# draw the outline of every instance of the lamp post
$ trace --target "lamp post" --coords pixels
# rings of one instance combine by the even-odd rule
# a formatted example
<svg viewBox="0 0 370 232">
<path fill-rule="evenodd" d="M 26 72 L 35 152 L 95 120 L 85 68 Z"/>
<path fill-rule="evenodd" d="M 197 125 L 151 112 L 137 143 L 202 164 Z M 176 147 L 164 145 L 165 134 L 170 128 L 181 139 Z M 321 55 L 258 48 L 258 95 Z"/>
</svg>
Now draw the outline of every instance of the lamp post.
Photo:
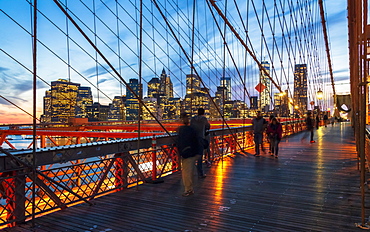
<svg viewBox="0 0 370 232">
<path fill-rule="evenodd" d="M 318 100 L 318 102 L 319 112 L 321 110 L 320 107 L 320 100 L 324 99 L 323 98 L 323 92 L 320 87 L 318 91 L 317 90 L 317 95 L 316 96 Z"/>
</svg>

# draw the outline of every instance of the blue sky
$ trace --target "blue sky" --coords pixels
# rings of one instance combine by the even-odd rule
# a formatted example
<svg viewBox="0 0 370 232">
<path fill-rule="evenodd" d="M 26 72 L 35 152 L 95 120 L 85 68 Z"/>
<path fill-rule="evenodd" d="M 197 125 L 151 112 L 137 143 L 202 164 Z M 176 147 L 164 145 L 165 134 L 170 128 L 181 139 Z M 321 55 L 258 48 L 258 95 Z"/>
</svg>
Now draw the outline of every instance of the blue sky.
<svg viewBox="0 0 370 232">
<path fill-rule="evenodd" d="M 81 35 L 71 23 L 66 24 L 66 18 L 51 0 L 45 0 L 38 3 L 40 12 L 38 16 L 38 58 L 37 73 L 40 78 L 37 83 L 37 115 L 42 114 L 42 99 L 51 82 L 60 78 L 67 79 L 85 86 L 91 86 L 94 96 L 94 100 L 107 105 L 116 95 L 125 94 L 125 87 L 120 84 L 118 78 Z M 62 4 L 67 4 L 78 24 L 110 61 L 126 81 L 138 77 L 138 15 L 135 10 L 135 1 L 104 1 L 96 0 L 93 7 L 93 1 L 82 1 L 61 0 Z M 1 0 L 0 5 L 0 79 L 3 86 L 0 90 L 0 94 L 26 111 L 32 113 L 32 66 L 31 9 L 27 0 Z M 154 5 L 148 1 L 144 7 L 143 42 L 143 83 L 147 82 L 153 77 L 159 76 L 163 68 L 170 74 L 175 87 L 175 97 L 184 97 L 185 75 L 190 72 L 189 65 L 183 53 L 169 31 Z M 223 43 L 209 9 L 203 2 L 197 6 L 195 29 L 194 56 L 195 66 L 205 83 L 211 87 L 211 95 L 224 72 L 234 80 L 233 99 L 242 99 L 244 95 L 240 88 L 242 84 L 232 60 L 228 53 L 223 59 Z M 349 93 L 349 87 L 347 21 L 346 0 L 325 1 L 334 73 L 337 93 Z M 242 16 L 248 15 L 248 30 L 251 42 L 247 44 L 252 47 L 258 59 L 269 59 L 268 51 L 275 51 L 275 73 L 271 73 L 276 80 L 282 79 L 282 88 L 287 88 L 286 81 L 281 77 L 282 69 L 276 59 L 276 52 L 272 47 L 272 36 L 265 16 L 267 11 L 273 21 L 274 8 L 272 0 L 265 0 L 266 8 L 263 29 L 268 46 L 262 45 L 261 30 L 258 25 L 258 20 L 262 20 L 262 9 L 261 1 L 237 1 Z M 191 1 L 170 0 L 158 2 L 185 50 L 189 55 L 191 45 L 189 37 L 191 30 L 192 10 Z M 257 95 L 253 87 L 258 83 L 259 75 L 258 67 L 250 57 L 244 62 L 244 49 L 231 32 L 227 30 L 226 39 L 240 73 L 243 74 L 246 66 L 248 92 L 252 95 Z M 31 118 L 21 111 L 0 98 L 0 123 L 13 122 L 31 122 Z M 320 76 L 312 73 L 312 83 L 318 83 L 330 97 L 330 83 L 328 83 L 328 71 L 322 39 L 317 38 L 319 44 L 317 53 L 320 60 Z M 239 33 L 244 33 L 234 5 L 229 2 L 227 16 Z M 292 72 L 292 67 L 287 60 L 289 55 L 285 54 L 283 60 L 285 73 Z M 315 10 L 318 1 L 306 1 L 306 4 Z M 277 26 L 275 39 L 279 44 L 283 39 L 277 35 L 282 31 Z M 317 12 L 313 16 L 315 25 L 319 24 Z M 217 23 L 223 27 L 223 20 L 216 16 Z M 292 85 L 291 74 L 286 74 L 287 81 Z M 217 1 L 221 9 L 225 1 Z M 254 14 L 253 3 L 258 13 L 258 17 Z M 277 0 L 277 2 L 287 4 L 285 0 Z M 298 57 L 296 63 L 305 62 Z M 92 11 L 99 17 L 94 19 Z M 114 17 L 116 12 L 121 18 Z M 95 29 L 97 37 L 93 36 Z M 97 86 L 101 90 L 98 94 Z M 278 26 L 277 16 L 275 22 Z M 69 40 L 66 35 L 68 31 Z"/>
</svg>

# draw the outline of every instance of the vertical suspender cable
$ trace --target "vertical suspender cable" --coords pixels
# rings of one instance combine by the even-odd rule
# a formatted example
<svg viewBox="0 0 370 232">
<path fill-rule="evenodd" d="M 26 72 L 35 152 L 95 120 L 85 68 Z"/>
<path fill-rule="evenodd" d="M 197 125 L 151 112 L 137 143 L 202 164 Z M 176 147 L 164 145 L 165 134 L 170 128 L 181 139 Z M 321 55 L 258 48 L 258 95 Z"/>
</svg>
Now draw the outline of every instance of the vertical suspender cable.
<svg viewBox="0 0 370 232">
<path fill-rule="evenodd" d="M 190 111 L 190 116 L 194 115 L 193 114 L 193 109 L 194 85 L 194 80 L 195 78 L 193 78 L 194 72 L 194 46 L 195 22 L 196 4 L 196 0 L 193 0 L 193 13 L 192 18 L 191 43 L 191 50 L 190 61 L 191 75 L 190 79 L 191 83 L 191 88 Z M 198 75 L 196 78 L 198 79 L 199 79 Z"/>
<path fill-rule="evenodd" d="M 119 71 L 120 75 L 122 75 L 121 58 L 120 38 L 119 18 L 118 4 L 118 0 L 116 0 L 116 24 L 117 36 L 117 40 L 118 58 L 118 63 Z M 123 92 L 123 86 L 121 82 L 122 81 L 119 81 L 120 89 L 120 94 L 122 98 Z M 119 108 L 120 108 L 121 117 L 123 116 L 122 109 L 121 105 Z M 123 118 L 122 119 L 123 121 Z"/>
<path fill-rule="evenodd" d="M 142 86 L 141 88 L 142 82 L 142 52 L 143 26 L 143 0 L 140 0 L 140 5 L 139 24 L 139 66 L 138 75 L 139 73 L 139 78 L 138 95 L 140 99 L 142 99 Z M 137 150 L 138 154 L 137 155 L 138 159 L 138 163 L 139 163 L 140 157 L 140 152 L 141 132 L 141 124 L 142 106 L 141 101 L 138 102 L 139 105 L 138 110 L 138 131 Z M 139 181 L 137 179 L 137 189 L 139 185 L 138 186 Z M 154 164 L 152 165 L 157 165 L 155 164 Z"/>
<path fill-rule="evenodd" d="M 95 53 L 95 58 L 96 62 L 95 66 L 96 76 L 97 95 L 98 103 L 98 120 L 99 122 L 101 117 L 100 106 L 100 96 L 99 91 L 100 93 L 99 84 L 99 73 L 98 58 L 98 54 L 96 50 Z M 94 43 L 96 47 L 97 45 L 97 35 L 96 16 L 96 5 L 95 0 L 93 0 L 93 10 L 94 18 L 93 23 L 94 21 Z"/>
<path fill-rule="evenodd" d="M 226 69 L 225 65 L 226 59 L 226 22 L 224 25 L 224 34 L 223 32 L 225 39 L 223 45 L 223 71 L 221 81 L 222 79 L 222 107 L 221 109 L 222 117 L 225 117 L 225 90 L 226 92 L 225 85 L 225 73 Z M 223 163 L 224 148 L 225 146 L 224 135 L 224 125 L 225 127 L 224 120 L 222 122 L 222 133 L 221 137 L 222 141 L 222 154 L 221 158 Z M 225 0 L 225 17 L 227 17 L 227 0 Z"/>
<path fill-rule="evenodd" d="M 36 176 L 36 141 L 37 143 L 36 136 L 36 101 L 37 79 L 37 0 L 34 0 L 33 15 L 33 43 L 32 49 L 33 47 L 33 156 L 32 163 L 33 161 L 32 168 L 33 181 L 32 184 L 32 224 L 34 227 L 35 223 L 34 221 L 35 217 L 35 211 L 36 183 L 35 184 Z"/>
</svg>

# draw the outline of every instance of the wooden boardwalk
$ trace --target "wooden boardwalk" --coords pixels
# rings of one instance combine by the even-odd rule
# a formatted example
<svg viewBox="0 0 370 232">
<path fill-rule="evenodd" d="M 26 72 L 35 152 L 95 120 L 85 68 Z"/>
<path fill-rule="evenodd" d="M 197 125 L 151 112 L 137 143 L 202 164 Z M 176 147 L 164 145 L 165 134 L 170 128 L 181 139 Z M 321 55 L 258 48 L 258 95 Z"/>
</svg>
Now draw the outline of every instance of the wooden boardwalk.
<svg viewBox="0 0 370 232">
<path fill-rule="evenodd" d="M 361 211 L 360 202 L 359 175 L 352 129 L 348 123 L 343 123 L 321 128 L 315 131 L 316 143 L 311 144 L 307 141 L 301 142 L 302 134 L 298 134 L 282 140 L 279 158 L 275 159 L 266 154 L 259 157 L 252 156 L 252 149 L 245 154 L 237 154 L 215 164 L 210 168 L 206 168 L 208 178 L 196 180 L 195 194 L 188 197 L 182 197 L 181 174 L 177 173 L 164 178 L 164 184 L 146 184 L 130 189 L 105 196 L 94 200 L 95 206 L 79 205 L 36 219 L 36 227 L 31 229 L 31 222 L 5 231 L 77 231 L 85 232 L 112 231 L 358 231 L 354 224 L 361 221 L 360 215 Z"/>
</svg>

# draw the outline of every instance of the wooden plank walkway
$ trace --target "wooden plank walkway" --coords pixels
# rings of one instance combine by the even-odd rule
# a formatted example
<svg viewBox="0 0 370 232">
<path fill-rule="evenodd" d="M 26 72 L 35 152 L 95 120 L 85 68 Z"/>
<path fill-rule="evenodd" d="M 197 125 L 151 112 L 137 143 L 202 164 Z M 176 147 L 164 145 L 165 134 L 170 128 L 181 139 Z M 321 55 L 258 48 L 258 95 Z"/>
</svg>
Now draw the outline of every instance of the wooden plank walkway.
<svg viewBox="0 0 370 232">
<path fill-rule="evenodd" d="M 253 149 L 244 154 L 237 154 L 215 164 L 210 168 L 206 168 L 208 178 L 196 180 L 195 194 L 188 197 L 182 197 L 181 177 L 180 172 L 165 178 L 162 184 L 145 184 L 138 187 L 108 195 L 94 200 L 95 206 L 79 205 L 36 219 L 36 228 L 30 228 L 31 222 L 5 231 L 78 231 L 86 232 L 109 231 L 359 231 L 353 223 L 361 221 L 360 215 L 361 211 L 360 202 L 359 175 L 352 129 L 348 123 L 319 128 L 315 133 L 316 143 L 311 144 L 307 141 L 301 142 L 302 133 L 283 139 L 280 145 L 280 154 L 278 160 L 264 153 L 261 157 L 252 157 Z"/>
</svg>

